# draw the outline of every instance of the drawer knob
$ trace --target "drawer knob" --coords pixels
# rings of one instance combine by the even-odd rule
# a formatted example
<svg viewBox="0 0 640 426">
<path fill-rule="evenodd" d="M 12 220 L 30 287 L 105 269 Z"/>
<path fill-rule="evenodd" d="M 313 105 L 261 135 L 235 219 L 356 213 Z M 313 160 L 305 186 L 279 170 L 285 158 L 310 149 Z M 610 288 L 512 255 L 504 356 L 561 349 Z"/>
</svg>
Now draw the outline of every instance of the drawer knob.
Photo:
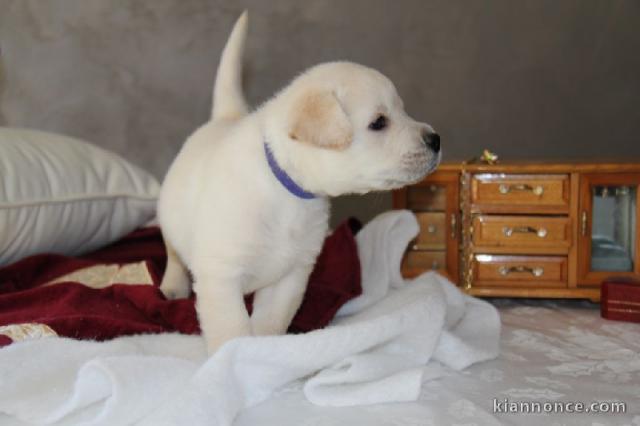
<svg viewBox="0 0 640 426">
<path fill-rule="evenodd" d="M 504 266 L 499 267 L 499 273 L 503 276 L 507 276 L 512 273 L 529 273 L 536 277 L 541 277 L 544 273 L 544 269 L 541 267 L 516 266 L 509 267 Z"/>
<path fill-rule="evenodd" d="M 436 270 L 439 268 L 439 262 L 436 260 L 435 260 L 432 262 L 431 269 Z"/>
<path fill-rule="evenodd" d="M 543 195 L 544 191 L 544 187 L 540 185 L 534 187 L 530 185 L 526 184 L 515 184 L 511 185 L 507 184 L 499 184 L 499 192 L 505 195 L 515 191 L 524 192 L 530 192 L 538 196 Z"/>
<path fill-rule="evenodd" d="M 427 227 L 427 231 L 429 234 L 433 234 L 436 233 L 437 229 L 436 225 L 430 224 Z"/>
<path fill-rule="evenodd" d="M 511 237 L 515 233 L 532 233 L 536 235 L 540 238 L 544 238 L 547 236 L 548 232 L 546 228 L 542 227 L 538 229 L 533 227 L 525 226 L 523 227 L 503 227 L 503 234 L 507 237 Z"/>
</svg>

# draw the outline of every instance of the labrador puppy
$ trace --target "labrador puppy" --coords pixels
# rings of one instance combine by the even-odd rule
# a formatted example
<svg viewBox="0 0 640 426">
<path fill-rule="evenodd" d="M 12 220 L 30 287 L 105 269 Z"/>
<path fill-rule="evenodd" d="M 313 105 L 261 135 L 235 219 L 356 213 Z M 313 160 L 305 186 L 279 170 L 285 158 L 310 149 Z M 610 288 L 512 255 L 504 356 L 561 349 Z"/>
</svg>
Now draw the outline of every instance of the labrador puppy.
<svg viewBox="0 0 640 426">
<path fill-rule="evenodd" d="M 228 340 L 239 336 L 281 334 L 285 332 L 302 301 L 308 279 L 328 231 L 329 198 L 345 194 L 394 189 L 419 181 L 438 165 L 440 158 L 440 138 L 429 125 L 414 120 L 403 110 L 403 103 L 390 80 L 375 70 L 349 62 L 325 63 L 309 69 L 254 112 L 248 112 L 241 85 L 241 66 L 248 20 L 246 11 L 236 23 L 222 54 L 213 94 L 214 104 L 211 119 L 190 136 L 170 168 L 163 184 L 158 205 L 158 217 L 167 246 L 168 264 L 160 289 L 169 298 L 186 297 L 190 291 L 190 271 L 197 299 L 196 308 L 209 352 L 213 353 Z M 255 292 L 251 318 L 245 308 L 243 296 Z"/>
</svg>

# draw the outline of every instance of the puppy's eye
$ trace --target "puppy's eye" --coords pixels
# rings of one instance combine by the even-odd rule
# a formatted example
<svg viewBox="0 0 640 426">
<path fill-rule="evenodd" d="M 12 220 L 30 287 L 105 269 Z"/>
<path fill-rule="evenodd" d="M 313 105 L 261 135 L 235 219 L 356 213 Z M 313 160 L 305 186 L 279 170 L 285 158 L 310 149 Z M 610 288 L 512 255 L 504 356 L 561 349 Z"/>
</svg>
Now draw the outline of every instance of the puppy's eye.
<svg viewBox="0 0 640 426">
<path fill-rule="evenodd" d="M 387 117 L 383 115 L 379 115 L 376 119 L 376 120 L 370 123 L 368 127 L 369 129 L 374 131 L 378 131 L 382 130 L 387 127 L 388 123 Z"/>
</svg>

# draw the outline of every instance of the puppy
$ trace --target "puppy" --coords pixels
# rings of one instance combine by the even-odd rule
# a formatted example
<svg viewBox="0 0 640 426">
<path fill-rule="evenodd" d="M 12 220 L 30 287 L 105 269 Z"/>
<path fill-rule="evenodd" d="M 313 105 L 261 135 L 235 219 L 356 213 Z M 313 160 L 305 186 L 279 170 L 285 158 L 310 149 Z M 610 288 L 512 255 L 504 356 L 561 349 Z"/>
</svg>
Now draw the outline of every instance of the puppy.
<svg viewBox="0 0 640 426">
<path fill-rule="evenodd" d="M 214 103 L 211 120 L 190 136 L 170 168 L 163 184 L 158 205 L 158 215 L 168 252 L 167 268 L 160 289 L 169 298 L 187 297 L 190 290 L 190 270 L 197 299 L 196 309 L 209 352 L 213 353 L 225 342 L 237 336 L 281 334 L 285 332 L 301 303 L 309 276 L 328 230 L 329 196 L 398 188 L 420 180 L 438 165 L 440 158 L 440 139 L 431 127 L 410 118 L 403 109 L 403 103 L 391 82 L 376 70 L 348 62 L 325 63 L 310 69 L 254 112 L 248 112 L 241 85 L 241 66 L 248 21 L 246 11 L 236 23 L 222 54 L 213 94 Z M 253 313 L 249 318 L 242 296 L 254 292 Z"/>
</svg>

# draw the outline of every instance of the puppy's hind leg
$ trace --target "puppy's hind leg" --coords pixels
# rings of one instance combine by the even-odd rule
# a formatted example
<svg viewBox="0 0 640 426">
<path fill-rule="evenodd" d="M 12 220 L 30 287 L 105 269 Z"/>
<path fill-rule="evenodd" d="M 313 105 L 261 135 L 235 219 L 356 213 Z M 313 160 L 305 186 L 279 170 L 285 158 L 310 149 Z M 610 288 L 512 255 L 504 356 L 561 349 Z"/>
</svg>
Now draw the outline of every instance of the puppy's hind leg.
<svg viewBox="0 0 640 426">
<path fill-rule="evenodd" d="M 164 275 L 160 287 L 160 289 L 167 299 L 176 299 L 188 297 L 190 292 L 190 279 L 188 271 L 169 242 L 165 239 L 165 243 L 167 254 L 167 263 Z"/>
<path fill-rule="evenodd" d="M 304 294 L 306 290 L 308 279 L 312 269 L 312 266 L 299 266 L 291 271 L 279 282 L 261 289 L 257 291 L 254 297 L 251 321 L 252 330 L 254 335 L 280 335 L 285 333 L 302 302 Z"/>
</svg>

